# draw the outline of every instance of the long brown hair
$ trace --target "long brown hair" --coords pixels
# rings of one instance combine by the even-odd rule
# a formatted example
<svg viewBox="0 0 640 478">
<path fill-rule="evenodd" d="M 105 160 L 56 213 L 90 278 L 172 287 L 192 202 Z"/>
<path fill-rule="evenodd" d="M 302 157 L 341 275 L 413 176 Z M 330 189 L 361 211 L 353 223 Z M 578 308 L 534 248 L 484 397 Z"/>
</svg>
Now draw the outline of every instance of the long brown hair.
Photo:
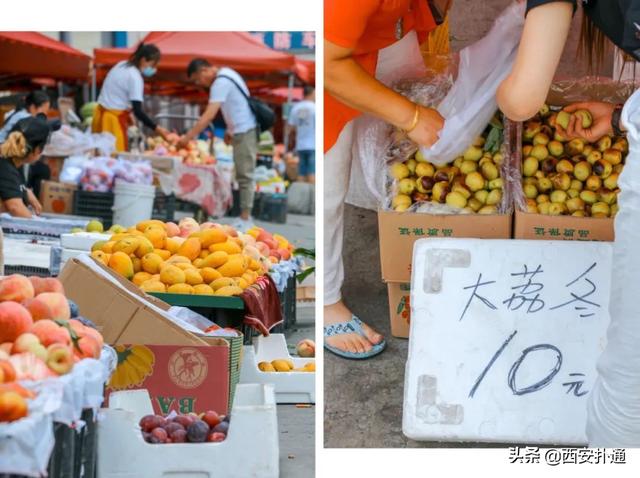
<svg viewBox="0 0 640 478">
<path fill-rule="evenodd" d="M 583 11 L 581 30 L 578 48 L 578 55 L 587 61 L 590 72 L 598 71 L 602 65 L 606 53 L 610 50 L 611 44 L 607 37 L 603 33 Z"/>
</svg>

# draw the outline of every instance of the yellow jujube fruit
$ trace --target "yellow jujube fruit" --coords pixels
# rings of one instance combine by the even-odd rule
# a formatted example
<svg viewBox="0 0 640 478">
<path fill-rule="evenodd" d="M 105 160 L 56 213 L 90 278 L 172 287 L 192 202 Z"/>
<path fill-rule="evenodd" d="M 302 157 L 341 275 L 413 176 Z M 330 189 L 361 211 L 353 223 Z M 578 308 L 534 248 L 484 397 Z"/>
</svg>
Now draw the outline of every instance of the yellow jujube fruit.
<svg viewBox="0 0 640 478">
<path fill-rule="evenodd" d="M 177 283 L 179 284 L 174 284 L 168 287 L 167 290 L 168 293 L 183 294 L 193 294 L 193 288 L 191 285 L 182 283 Z"/>
<path fill-rule="evenodd" d="M 186 283 L 192 285 L 196 285 L 204 283 L 203 278 L 197 269 L 193 268 L 194 269 L 188 269 L 184 271 L 185 273 Z"/>
<path fill-rule="evenodd" d="M 228 238 L 226 242 L 222 243 L 217 243 L 210 246 L 209 249 L 212 252 L 224 251 L 228 254 L 236 254 L 241 253 L 242 249 L 238 244 L 232 241 Z"/>
<path fill-rule="evenodd" d="M 160 271 L 160 281 L 168 285 L 178 284 L 185 283 L 186 279 L 184 271 L 173 265 L 164 265 Z"/>
<path fill-rule="evenodd" d="M 140 285 L 141 289 L 146 292 L 166 292 L 166 286 L 161 282 L 157 280 L 152 279 L 144 282 Z"/>
<path fill-rule="evenodd" d="M 198 238 L 189 238 L 181 245 L 177 253 L 188 258 L 192 261 L 199 257 L 201 249 L 201 244 Z"/>
<path fill-rule="evenodd" d="M 209 284 L 217 279 L 221 278 L 222 276 L 217 270 L 211 267 L 204 267 L 200 269 L 200 273 L 205 283 Z"/>
<path fill-rule="evenodd" d="M 221 278 L 216 279 L 210 283 L 210 285 L 214 290 L 215 291 L 224 287 L 232 286 L 236 286 L 236 283 L 234 279 L 225 277 L 221 277 Z"/>
<path fill-rule="evenodd" d="M 221 266 L 227 262 L 229 257 L 227 252 L 222 251 L 218 251 L 209 254 L 203 261 L 203 267 L 208 267 L 217 268 Z"/>
<path fill-rule="evenodd" d="M 213 295 L 214 293 L 213 289 L 208 285 L 206 284 L 199 284 L 194 286 L 193 287 L 193 293 L 197 295 Z"/>
<path fill-rule="evenodd" d="M 149 253 L 142 257 L 142 270 L 146 272 L 151 274 L 155 274 L 159 272 L 164 262 L 161 257 L 157 254 L 153 253 Z"/>
<path fill-rule="evenodd" d="M 242 294 L 243 290 L 240 287 L 236 286 L 225 286 L 215 290 L 215 295 L 222 296 L 236 296 Z"/>
<path fill-rule="evenodd" d="M 135 285 L 140 286 L 145 282 L 150 280 L 152 279 L 152 275 L 150 273 L 142 271 L 143 272 L 138 272 L 133 275 L 132 281 Z"/>
<path fill-rule="evenodd" d="M 108 263 L 109 267 L 121 275 L 128 279 L 132 278 L 134 274 L 133 265 L 131 258 L 126 253 L 122 252 L 114 252 L 111 256 Z"/>
</svg>

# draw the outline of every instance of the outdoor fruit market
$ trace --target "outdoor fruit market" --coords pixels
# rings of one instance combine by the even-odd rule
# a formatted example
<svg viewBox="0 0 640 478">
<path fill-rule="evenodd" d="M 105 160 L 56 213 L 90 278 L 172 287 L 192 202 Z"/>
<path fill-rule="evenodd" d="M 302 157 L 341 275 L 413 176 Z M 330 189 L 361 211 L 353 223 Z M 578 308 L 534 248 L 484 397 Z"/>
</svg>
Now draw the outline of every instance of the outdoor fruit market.
<svg viewBox="0 0 640 478">
<path fill-rule="evenodd" d="M 117 32 L 77 33 L 79 39 L 98 41 L 90 55 L 39 32 L 0 33 L 0 50 L 9 54 L 0 76 L 13 72 L 3 89 L 1 136 L 0 291 L 0 476 L 15 478 L 47 476 L 57 478 L 190 475 L 239 477 L 301 476 L 298 470 L 313 470 L 315 405 L 315 230 L 312 171 L 298 169 L 296 108 L 313 112 L 313 45 L 307 32 L 286 32 L 299 43 L 306 38 L 304 53 L 279 50 L 258 37 L 249 32 L 130 32 L 129 43 L 114 49 L 100 40 Z M 21 63 L 15 55 L 26 50 L 40 55 L 50 66 L 49 76 Z M 224 43 L 236 45 L 237 58 L 224 56 Z M 209 95 L 222 95 L 211 117 Z M 67 60 L 53 67 L 59 55 Z M 180 74 L 171 64 L 178 58 Z"/>
</svg>

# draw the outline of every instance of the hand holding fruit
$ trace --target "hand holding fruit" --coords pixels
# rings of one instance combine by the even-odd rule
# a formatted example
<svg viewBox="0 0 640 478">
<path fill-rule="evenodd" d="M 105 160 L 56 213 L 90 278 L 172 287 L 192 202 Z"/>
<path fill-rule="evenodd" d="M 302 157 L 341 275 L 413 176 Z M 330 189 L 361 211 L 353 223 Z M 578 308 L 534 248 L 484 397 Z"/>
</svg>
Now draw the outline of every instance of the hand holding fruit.
<svg viewBox="0 0 640 478">
<path fill-rule="evenodd" d="M 568 122 L 565 126 L 556 122 L 556 128 L 560 134 L 570 139 L 580 138 L 590 142 L 596 142 L 604 136 L 613 134 L 611 123 L 612 114 L 615 108 L 614 104 L 603 102 L 582 102 L 569 105 L 562 110 L 571 115 Z"/>
<path fill-rule="evenodd" d="M 155 131 L 165 140 L 169 142 L 172 142 L 172 135 L 170 131 L 163 127 L 159 125 L 158 124 Z"/>
<path fill-rule="evenodd" d="M 418 120 L 416 126 L 408 133 L 408 137 L 418 145 L 430 147 L 439 139 L 438 134 L 444 125 L 444 118 L 434 109 L 425 107 L 418 105 Z M 412 126 L 408 123 L 407 128 Z"/>
<path fill-rule="evenodd" d="M 177 140 L 176 146 L 178 149 L 182 148 L 186 148 L 188 145 L 190 140 L 186 135 L 182 135 L 178 141 Z"/>
</svg>

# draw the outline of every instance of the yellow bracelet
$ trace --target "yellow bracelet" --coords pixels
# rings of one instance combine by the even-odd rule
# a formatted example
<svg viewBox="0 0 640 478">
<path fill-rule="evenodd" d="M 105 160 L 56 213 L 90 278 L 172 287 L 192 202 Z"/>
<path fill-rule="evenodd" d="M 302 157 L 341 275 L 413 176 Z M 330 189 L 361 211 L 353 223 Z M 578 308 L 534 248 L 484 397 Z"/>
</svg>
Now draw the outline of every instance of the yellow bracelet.
<svg viewBox="0 0 640 478">
<path fill-rule="evenodd" d="M 409 133 L 415 129 L 418 123 L 419 117 L 419 105 L 415 103 L 415 112 L 413 120 L 411 125 L 407 130 L 406 128 L 405 133 Z"/>
</svg>

